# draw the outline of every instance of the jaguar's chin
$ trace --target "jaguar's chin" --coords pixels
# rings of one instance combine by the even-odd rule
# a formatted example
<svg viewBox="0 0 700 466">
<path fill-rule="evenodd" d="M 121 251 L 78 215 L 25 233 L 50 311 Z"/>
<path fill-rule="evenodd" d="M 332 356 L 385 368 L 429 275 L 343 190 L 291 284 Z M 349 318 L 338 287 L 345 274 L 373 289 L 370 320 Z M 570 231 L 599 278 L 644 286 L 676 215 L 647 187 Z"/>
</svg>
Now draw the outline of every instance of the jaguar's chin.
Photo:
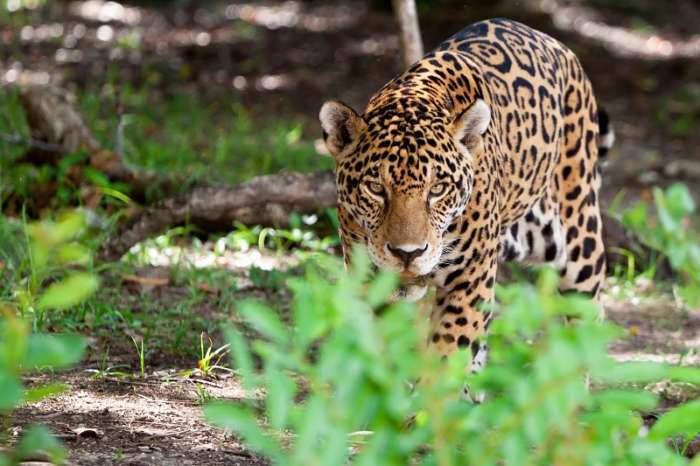
<svg viewBox="0 0 700 466">
<path fill-rule="evenodd" d="M 400 274 L 400 283 L 399 287 L 392 296 L 392 300 L 419 301 L 426 293 L 430 278 L 428 274 L 419 276 L 413 275 L 409 277 L 405 276 L 405 274 Z"/>
<path fill-rule="evenodd" d="M 420 300 L 426 293 L 428 288 L 427 283 L 422 285 L 418 284 L 404 284 L 402 283 L 399 287 L 393 294 L 391 298 L 392 301 L 402 300 L 412 302 Z"/>
<path fill-rule="evenodd" d="M 430 274 L 417 275 L 413 273 L 400 273 L 400 282 L 402 286 L 421 285 L 421 286 L 427 284 L 430 278 Z"/>
</svg>

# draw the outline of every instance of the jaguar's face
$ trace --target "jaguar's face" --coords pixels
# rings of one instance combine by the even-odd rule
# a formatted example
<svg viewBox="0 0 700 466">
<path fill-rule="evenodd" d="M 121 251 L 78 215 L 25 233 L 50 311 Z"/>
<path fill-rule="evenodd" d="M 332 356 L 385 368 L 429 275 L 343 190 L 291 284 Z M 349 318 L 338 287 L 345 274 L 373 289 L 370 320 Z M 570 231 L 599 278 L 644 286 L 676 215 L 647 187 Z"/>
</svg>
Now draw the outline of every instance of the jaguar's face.
<svg viewBox="0 0 700 466">
<path fill-rule="evenodd" d="M 359 237 L 366 238 L 366 246 L 372 260 L 377 266 L 395 271 L 406 280 L 426 275 L 435 269 L 446 250 L 444 233 L 455 218 L 463 213 L 469 199 L 473 182 L 473 160 L 480 147 L 476 138 L 482 134 L 488 124 L 490 113 L 486 104 L 480 100 L 457 119 L 446 115 L 423 112 L 418 119 L 410 113 L 381 115 L 366 121 L 347 106 L 337 102 L 326 102 L 321 111 L 321 120 L 327 145 L 336 160 L 339 208 L 351 224 L 340 227 L 359 229 Z"/>
<path fill-rule="evenodd" d="M 370 257 L 377 266 L 398 272 L 407 277 L 419 276 L 429 274 L 438 264 L 444 248 L 442 235 L 454 218 L 462 213 L 470 195 L 472 172 L 466 157 L 457 156 L 457 147 L 447 139 L 429 150 L 416 142 L 422 138 L 413 136 L 422 132 L 422 128 L 412 128 L 413 135 L 403 134 L 397 142 L 384 149 L 380 149 L 382 137 L 389 135 L 381 131 L 379 140 L 371 140 L 367 134 L 367 144 L 360 145 L 357 150 L 338 163 L 337 170 L 340 208 L 344 209 L 348 215 L 363 231 Z M 433 122 L 431 132 L 436 133 L 435 127 L 442 124 Z"/>
</svg>

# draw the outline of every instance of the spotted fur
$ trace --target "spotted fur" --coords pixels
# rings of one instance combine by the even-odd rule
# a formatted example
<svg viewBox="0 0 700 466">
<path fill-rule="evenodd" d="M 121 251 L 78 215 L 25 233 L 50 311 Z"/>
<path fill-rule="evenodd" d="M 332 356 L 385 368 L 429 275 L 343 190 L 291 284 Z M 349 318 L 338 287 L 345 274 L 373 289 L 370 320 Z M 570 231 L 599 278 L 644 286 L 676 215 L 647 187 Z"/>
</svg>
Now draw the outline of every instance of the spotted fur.
<svg viewBox="0 0 700 466">
<path fill-rule="evenodd" d="M 461 347 L 472 348 L 474 370 L 485 363 L 487 349 L 479 338 L 488 330 L 491 314 L 480 310 L 480 303 L 491 301 L 498 262 L 552 263 L 561 272 L 561 288 L 597 295 L 606 270 L 598 198 L 600 185 L 599 144 L 607 146 L 613 141 L 599 129 L 597 104 L 590 83 L 574 53 L 553 38 L 519 23 L 504 19 L 493 19 L 471 25 L 449 39 L 375 93 L 361 116 L 340 102 L 326 102 L 320 113 L 326 143 L 336 162 L 340 231 L 346 261 L 353 243 L 365 244 L 375 265 L 395 270 L 403 276 L 409 297 L 421 296 L 426 281 L 436 285 L 436 301 L 431 314 L 433 344 L 445 355 Z"/>
</svg>

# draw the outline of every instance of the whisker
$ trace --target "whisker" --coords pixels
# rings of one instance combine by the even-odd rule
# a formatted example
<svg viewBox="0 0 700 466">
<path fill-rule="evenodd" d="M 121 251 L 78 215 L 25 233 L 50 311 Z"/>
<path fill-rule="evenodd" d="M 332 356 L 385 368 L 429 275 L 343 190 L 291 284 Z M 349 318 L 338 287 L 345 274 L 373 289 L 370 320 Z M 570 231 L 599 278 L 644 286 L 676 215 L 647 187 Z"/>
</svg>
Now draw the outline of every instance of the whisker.
<svg viewBox="0 0 700 466">
<path fill-rule="evenodd" d="M 454 252 L 457 247 L 459 242 L 459 238 L 454 238 L 456 239 L 451 240 L 442 246 L 442 249 L 439 263 L 438 263 L 437 267 L 443 268 L 450 265 L 454 263 L 454 259 L 444 259 L 448 256 L 453 252 Z"/>
</svg>

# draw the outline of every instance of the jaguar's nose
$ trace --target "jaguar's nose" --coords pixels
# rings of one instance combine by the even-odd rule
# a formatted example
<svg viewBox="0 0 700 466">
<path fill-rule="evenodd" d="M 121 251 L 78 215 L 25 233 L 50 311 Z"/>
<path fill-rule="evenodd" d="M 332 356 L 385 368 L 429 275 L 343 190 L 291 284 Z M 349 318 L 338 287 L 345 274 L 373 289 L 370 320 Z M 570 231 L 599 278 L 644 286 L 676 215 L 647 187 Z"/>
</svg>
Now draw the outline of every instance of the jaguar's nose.
<svg viewBox="0 0 700 466">
<path fill-rule="evenodd" d="M 418 247 L 415 245 L 408 245 L 404 244 L 396 246 L 392 246 L 391 244 L 387 243 L 387 248 L 390 253 L 402 261 L 405 267 L 408 267 L 413 260 L 421 255 L 426 252 L 428 246 L 426 242 L 422 247 Z"/>
</svg>

